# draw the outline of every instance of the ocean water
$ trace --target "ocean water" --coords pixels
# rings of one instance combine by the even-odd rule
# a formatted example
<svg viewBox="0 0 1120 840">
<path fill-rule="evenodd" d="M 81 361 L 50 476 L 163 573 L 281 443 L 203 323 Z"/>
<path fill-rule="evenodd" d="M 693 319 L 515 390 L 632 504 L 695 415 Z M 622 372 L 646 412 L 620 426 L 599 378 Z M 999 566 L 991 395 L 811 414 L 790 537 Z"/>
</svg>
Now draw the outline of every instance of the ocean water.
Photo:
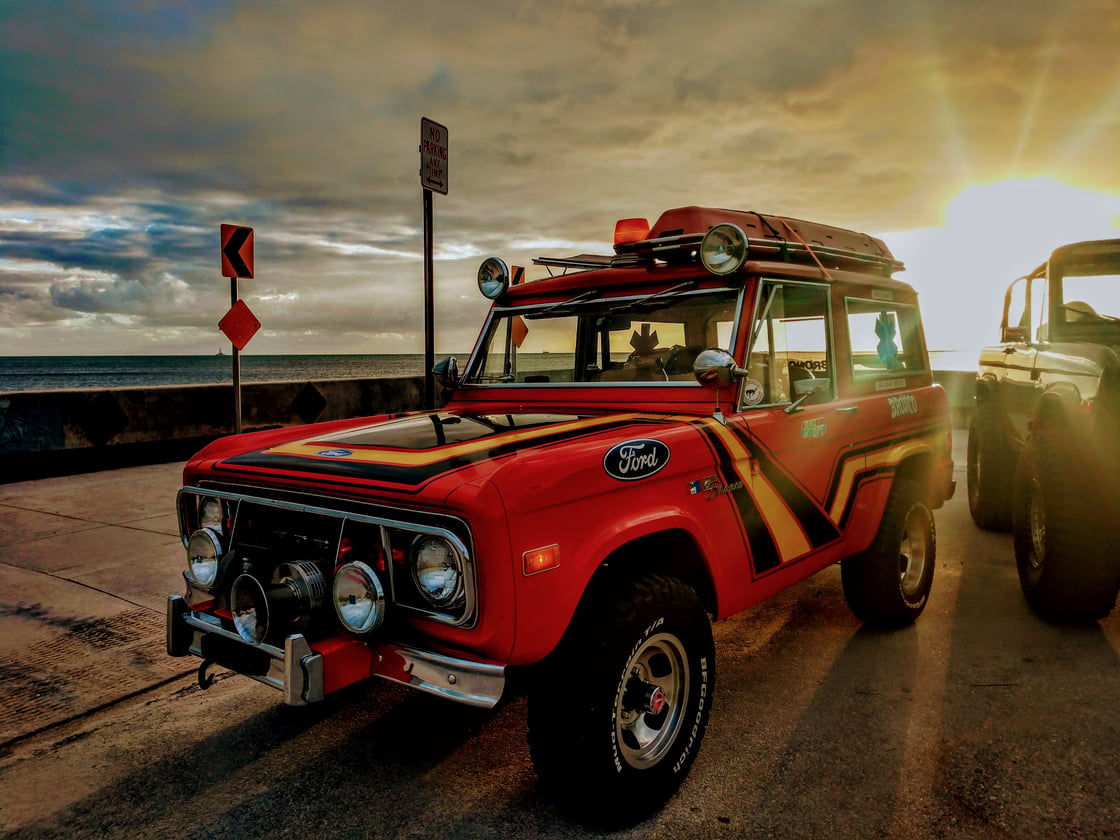
<svg viewBox="0 0 1120 840">
<path fill-rule="evenodd" d="M 0 392 L 30 390 L 57 390 L 87 388 L 119 388 L 232 382 L 231 356 L 227 355 L 199 356 L 147 356 L 0 357 Z M 241 355 L 241 382 L 355 378 L 382 378 L 424 375 L 424 354 L 385 354 L 339 355 Z M 975 354 L 942 351 L 930 353 L 932 367 L 937 370 L 975 370 Z M 456 353 L 461 368 L 469 356 L 468 352 Z M 545 356 L 537 362 L 547 366 L 551 364 L 550 357 Z M 437 362 L 447 354 L 436 354 Z"/>
<path fill-rule="evenodd" d="M 231 355 L 195 356 L 145 356 L 102 356 L 0 357 L 0 392 L 28 390 L 55 390 L 89 388 L 118 388 L 215 383 L 230 383 L 232 379 Z M 244 355 L 240 356 L 241 382 L 247 382 L 353 378 L 381 378 L 423 375 L 425 355 L 417 354 L 323 355 Z"/>
</svg>

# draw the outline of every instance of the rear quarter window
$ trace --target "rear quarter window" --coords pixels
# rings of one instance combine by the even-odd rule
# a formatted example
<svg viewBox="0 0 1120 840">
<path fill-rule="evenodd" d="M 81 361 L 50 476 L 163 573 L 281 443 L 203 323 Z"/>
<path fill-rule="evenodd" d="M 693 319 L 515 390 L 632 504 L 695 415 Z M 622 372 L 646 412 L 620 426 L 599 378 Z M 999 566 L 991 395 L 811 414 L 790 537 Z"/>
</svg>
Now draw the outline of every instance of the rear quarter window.
<svg viewBox="0 0 1120 840">
<path fill-rule="evenodd" d="M 845 299 L 845 312 L 850 343 L 850 360 L 852 376 L 855 382 L 884 382 L 914 373 L 928 371 L 928 363 L 923 345 L 918 306 L 891 300 L 881 300 L 850 297 Z"/>
</svg>

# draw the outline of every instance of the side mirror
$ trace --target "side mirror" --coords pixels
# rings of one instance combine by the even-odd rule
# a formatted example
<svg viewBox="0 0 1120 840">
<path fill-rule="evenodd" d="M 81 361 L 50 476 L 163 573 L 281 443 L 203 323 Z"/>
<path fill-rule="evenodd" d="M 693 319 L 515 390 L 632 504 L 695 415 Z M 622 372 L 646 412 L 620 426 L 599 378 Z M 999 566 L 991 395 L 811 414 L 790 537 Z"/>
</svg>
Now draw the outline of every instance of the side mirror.
<svg viewBox="0 0 1120 840">
<path fill-rule="evenodd" d="M 693 363 L 693 373 L 700 385 L 711 390 L 720 390 L 731 386 L 737 383 L 738 379 L 747 375 L 747 371 L 737 366 L 733 358 L 729 352 L 716 348 L 709 348 L 698 353 Z"/>
<path fill-rule="evenodd" d="M 784 409 L 785 413 L 792 414 L 801 410 L 800 406 L 815 394 L 828 390 L 831 386 L 831 380 L 827 378 L 808 378 L 792 382 L 792 386 L 795 398 L 793 402 Z"/>
<path fill-rule="evenodd" d="M 449 356 L 434 365 L 432 371 L 433 376 L 442 393 L 443 397 L 447 398 L 457 389 L 460 383 L 460 376 L 456 358 L 453 356 Z"/>
</svg>

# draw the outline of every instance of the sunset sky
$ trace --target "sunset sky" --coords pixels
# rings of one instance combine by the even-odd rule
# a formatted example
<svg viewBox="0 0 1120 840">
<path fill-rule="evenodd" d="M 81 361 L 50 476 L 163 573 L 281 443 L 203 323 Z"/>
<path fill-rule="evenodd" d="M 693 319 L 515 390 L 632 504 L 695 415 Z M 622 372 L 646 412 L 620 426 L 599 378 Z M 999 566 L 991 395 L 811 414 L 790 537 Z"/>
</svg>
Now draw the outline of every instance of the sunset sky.
<svg viewBox="0 0 1120 840">
<path fill-rule="evenodd" d="M 246 353 L 423 353 L 423 238 L 418 146 L 420 118 L 427 116 L 450 129 L 450 192 L 435 196 L 437 354 L 470 348 L 486 307 L 474 284 L 477 265 L 490 253 L 524 266 L 535 256 L 609 251 L 614 221 L 692 204 L 759 210 L 850 227 L 882 237 L 908 268 L 900 277 L 919 289 L 931 348 L 969 351 L 996 338 L 1003 289 L 1066 241 L 1120 236 L 1120 0 L 846 0 L 738 0 L 552 0 L 545 2 L 389 0 L 53 0 L 43 3 L 0 1 L 0 355 L 213 353 L 226 343 L 216 324 L 229 307 L 229 283 L 219 273 L 219 224 L 227 222 L 255 227 L 256 278 L 240 282 L 241 295 L 264 325 Z"/>
</svg>

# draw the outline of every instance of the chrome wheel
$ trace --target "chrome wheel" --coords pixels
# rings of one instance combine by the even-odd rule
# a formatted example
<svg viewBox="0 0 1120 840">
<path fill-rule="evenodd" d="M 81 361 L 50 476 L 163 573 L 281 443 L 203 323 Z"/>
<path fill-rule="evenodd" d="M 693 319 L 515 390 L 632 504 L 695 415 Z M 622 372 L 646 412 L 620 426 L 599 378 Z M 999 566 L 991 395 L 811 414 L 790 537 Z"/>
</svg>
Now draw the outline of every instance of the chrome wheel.
<svg viewBox="0 0 1120 840">
<path fill-rule="evenodd" d="M 684 702 L 688 695 L 690 676 L 687 657 L 683 645 L 677 637 L 664 633 L 649 638 L 635 651 L 627 665 L 616 701 L 615 727 L 621 754 L 630 766 L 640 768 L 658 763 L 674 741 L 681 727 Z"/>
<path fill-rule="evenodd" d="M 930 530 L 922 506 L 913 506 L 907 514 L 902 531 L 899 550 L 899 585 L 905 597 L 911 598 L 920 590 L 925 572 L 928 554 L 927 536 Z"/>
</svg>

